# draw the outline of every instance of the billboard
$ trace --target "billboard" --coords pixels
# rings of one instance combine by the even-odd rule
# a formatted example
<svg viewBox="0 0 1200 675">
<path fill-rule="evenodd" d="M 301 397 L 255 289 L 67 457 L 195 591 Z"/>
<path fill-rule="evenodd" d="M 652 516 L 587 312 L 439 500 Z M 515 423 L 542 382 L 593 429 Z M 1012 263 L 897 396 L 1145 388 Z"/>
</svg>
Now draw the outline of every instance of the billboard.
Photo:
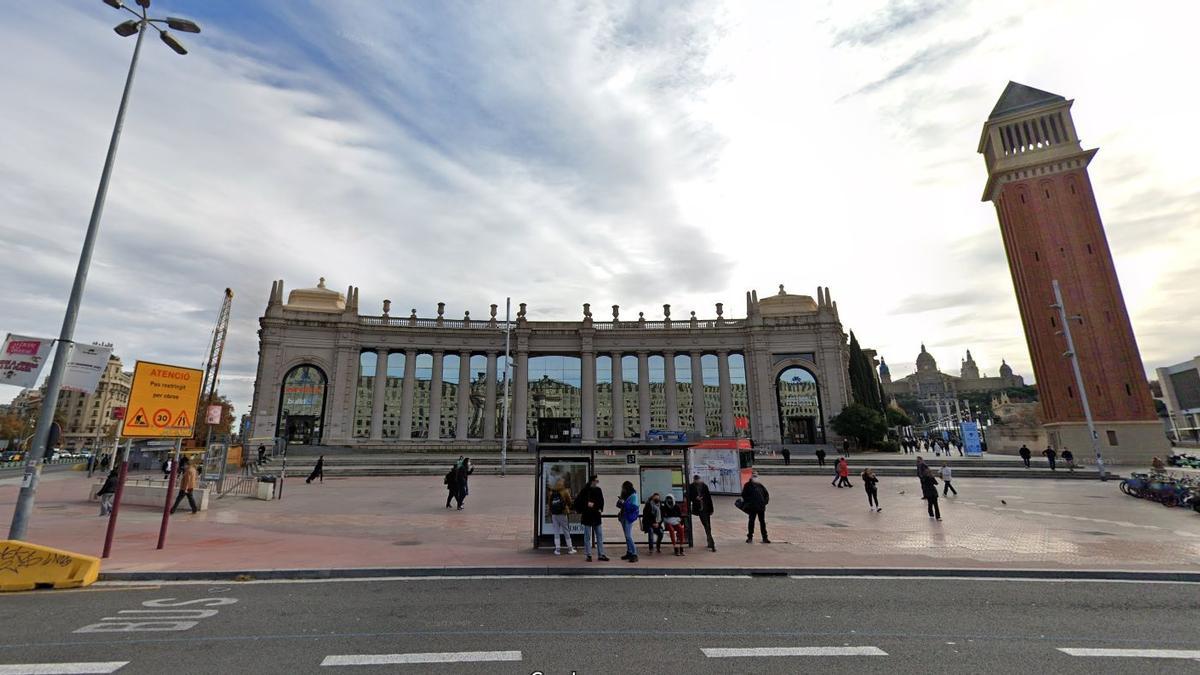
<svg viewBox="0 0 1200 675">
<path fill-rule="evenodd" d="M 0 351 L 0 383 L 25 388 L 33 387 L 49 353 L 53 340 L 8 334 Z"/>
</svg>

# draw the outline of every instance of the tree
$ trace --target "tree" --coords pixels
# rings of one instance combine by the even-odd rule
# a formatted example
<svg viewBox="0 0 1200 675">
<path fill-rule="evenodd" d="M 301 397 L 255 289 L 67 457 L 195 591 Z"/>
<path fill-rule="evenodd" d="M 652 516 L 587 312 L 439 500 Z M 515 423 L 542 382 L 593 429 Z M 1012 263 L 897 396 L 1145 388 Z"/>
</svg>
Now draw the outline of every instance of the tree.
<svg viewBox="0 0 1200 675">
<path fill-rule="evenodd" d="M 850 334 L 849 357 L 849 377 L 851 385 L 853 400 L 873 410 L 880 411 L 882 407 L 879 388 L 876 382 L 872 364 L 861 348 L 855 335 L 852 330 Z"/>
<path fill-rule="evenodd" d="M 886 422 L 889 427 L 908 426 L 912 426 L 912 419 L 904 411 L 889 407 L 886 410 Z"/>
<path fill-rule="evenodd" d="M 882 413 L 856 402 L 849 405 L 831 420 L 831 425 L 835 432 L 842 436 L 855 438 L 858 442 L 860 447 L 869 447 L 883 440 L 887 431 L 887 426 Z"/>
</svg>

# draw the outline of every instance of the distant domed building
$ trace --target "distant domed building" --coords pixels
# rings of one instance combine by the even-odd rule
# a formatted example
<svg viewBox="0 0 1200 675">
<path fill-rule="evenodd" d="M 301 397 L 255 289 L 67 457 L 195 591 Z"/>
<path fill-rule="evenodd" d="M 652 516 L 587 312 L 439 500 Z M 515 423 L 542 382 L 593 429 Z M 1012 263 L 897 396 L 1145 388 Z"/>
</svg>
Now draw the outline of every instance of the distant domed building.
<svg viewBox="0 0 1200 675">
<path fill-rule="evenodd" d="M 960 374 L 956 376 L 940 372 L 932 354 L 921 344 L 920 352 L 916 358 L 916 372 L 896 381 L 891 380 L 890 370 L 881 357 L 879 369 L 880 380 L 885 392 L 891 395 L 908 395 L 920 399 L 943 398 L 956 398 L 959 394 L 971 392 L 993 392 L 1024 385 L 1023 377 L 1014 375 L 1010 366 L 1003 359 L 998 378 L 981 376 L 979 369 L 969 350 L 960 365 Z"/>
</svg>

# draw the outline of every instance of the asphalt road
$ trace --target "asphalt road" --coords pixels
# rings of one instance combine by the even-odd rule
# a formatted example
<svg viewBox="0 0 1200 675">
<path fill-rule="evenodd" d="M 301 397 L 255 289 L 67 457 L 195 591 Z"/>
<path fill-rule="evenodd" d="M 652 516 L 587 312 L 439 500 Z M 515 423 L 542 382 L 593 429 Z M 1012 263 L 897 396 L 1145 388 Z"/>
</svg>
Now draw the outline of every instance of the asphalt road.
<svg viewBox="0 0 1200 675">
<path fill-rule="evenodd" d="M 832 578 L 664 578 L 469 578 L 311 582 L 191 583 L 133 586 L 99 585 L 79 591 L 40 591 L 0 596 L 0 673 L 22 672 L 14 664 L 93 664 L 90 669 L 28 669 L 24 672 L 213 673 L 391 672 L 412 673 L 771 673 L 832 672 L 927 673 L 932 672 L 997 673 L 1198 672 L 1200 651 L 1200 584 Z M 1060 649 L 1151 650 L 1140 656 L 1072 655 Z M 744 648 L 782 650 L 745 653 L 712 651 Z M 349 665 L 381 660 L 388 665 Z"/>
</svg>

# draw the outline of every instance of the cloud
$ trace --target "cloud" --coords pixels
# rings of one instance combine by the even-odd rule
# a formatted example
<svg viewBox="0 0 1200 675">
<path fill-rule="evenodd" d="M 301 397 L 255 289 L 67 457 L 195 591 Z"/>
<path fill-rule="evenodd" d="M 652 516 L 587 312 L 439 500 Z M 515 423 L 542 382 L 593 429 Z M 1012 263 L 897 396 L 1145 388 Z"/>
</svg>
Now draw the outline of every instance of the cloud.
<svg viewBox="0 0 1200 675">
<path fill-rule="evenodd" d="M 989 33 L 986 31 L 968 39 L 946 42 L 923 48 L 913 54 L 878 78 L 863 85 L 851 93 L 844 95 L 840 101 L 873 93 L 881 89 L 912 75 L 934 72 L 975 48 Z"/>
<path fill-rule="evenodd" d="M 833 42 L 833 46 L 848 45 L 856 47 L 875 45 L 885 41 L 896 39 L 905 34 L 909 29 L 918 27 L 940 18 L 949 10 L 956 9 L 961 3 L 949 0 L 890 0 L 882 10 L 869 15 L 864 19 L 836 30 Z"/>
</svg>

